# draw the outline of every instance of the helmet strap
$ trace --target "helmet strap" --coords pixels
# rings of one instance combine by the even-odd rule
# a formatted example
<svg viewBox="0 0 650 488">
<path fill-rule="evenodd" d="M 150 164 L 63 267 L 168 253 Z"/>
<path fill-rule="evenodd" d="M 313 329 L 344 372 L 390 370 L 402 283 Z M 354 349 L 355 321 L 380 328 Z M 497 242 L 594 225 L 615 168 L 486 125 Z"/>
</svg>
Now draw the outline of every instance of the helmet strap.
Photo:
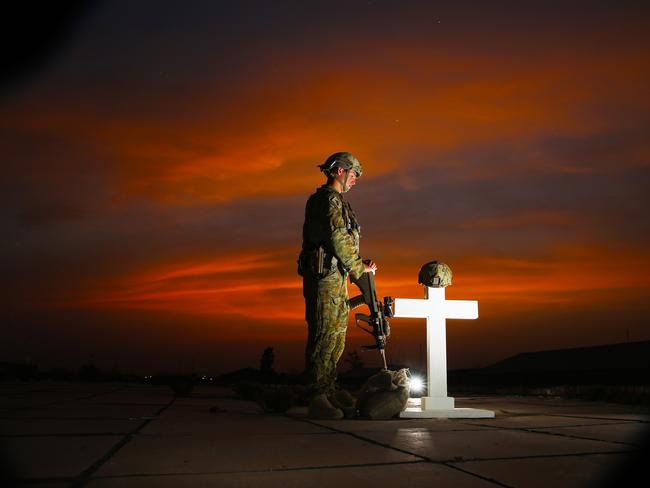
<svg viewBox="0 0 650 488">
<path fill-rule="evenodd" d="M 345 175 L 343 181 L 342 188 L 343 186 L 343 192 L 345 193 L 349 191 L 350 189 L 350 187 L 348 185 L 348 181 L 350 169 L 345 169 Z"/>
</svg>

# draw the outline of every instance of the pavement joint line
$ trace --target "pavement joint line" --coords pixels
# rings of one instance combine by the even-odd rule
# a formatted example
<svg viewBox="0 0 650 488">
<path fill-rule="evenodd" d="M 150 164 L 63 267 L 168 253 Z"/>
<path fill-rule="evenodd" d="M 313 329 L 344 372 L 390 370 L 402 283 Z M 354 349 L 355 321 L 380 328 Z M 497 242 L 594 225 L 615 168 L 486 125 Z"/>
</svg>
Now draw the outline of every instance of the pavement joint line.
<svg viewBox="0 0 650 488">
<path fill-rule="evenodd" d="M 549 435 L 576 439 L 581 440 L 586 440 L 631 446 L 637 445 L 635 443 L 620 441 L 599 439 L 591 437 L 581 436 L 573 434 L 568 434 L 557 432 L 550 432 L 537 429 L 547 428 L 545 427 L 528 428 L 522 427 L 492 426 L 493 428 L 508 431 L 518 431 L 530 433 Z M 591 427 L 603 425 L 612 425 L 610 424 L 598 424 L 586 426 Z M 567 426 L 559 426 L 557 427 L 548 427 L 548 429 L 562 428 Z M 618 423 L 613 425 L 619 425 Z"/>
<path fill-rule="evenodd" d="M 568 427 L 594 427 L 614 425 L 624 425 L 643 424 L 644 422 L 618 420 L 618 421 L 605 422 L 601 423 L 587 424 L 577 424 L 565 425 L 555 426 L 543 427 L 546 428 L 553 428 L 557 427 L 561 428 Z"/>
<path fill-rule="evenodd" d="M 475 428 L 478 426 L 474 426 L 466 428 L 441 429 L 426 427 L 408 427 L 400 428 L 400 430 L 415 430 L 431 432 L 477 432 L 488 431 L 494 427 L 486 425 L 479 426 L 481 427 L 490 427 L 488 428 Z M 405 424 L 410 420 L 418 420 L 416 419 L 404 419 Z"/>
<path fill-rule="evenodd" d="M 609 420 L 616 421 L 622 423 L 641 423 L 645 424 L 650 423 L 650 419 L 627 419 L 604 417 L 582 416 L 566 414 L 567 415 L 555 414 L 549 414 L 549 416 L 561 417 L 576 418 L 596 420 Z M 642 415 L 648 415 L 646 414 L 639 414 Z"/>
<path fill-rule="evenodd" d="M 240 438 L 249 438 L 273 436 L 293 437 L 298 436 L 325 435 L 329 436 L 334 435 L 341 435 L 337 432 L 305 432 L 283 433 L 278 433 L 270 432 L 268 433 L 260 433 L 245 435 L 239 435 Z M 187 433 L 170 434 L 166 433 L 162 434 L 156 433 L 139 433 L 138 437 L 163 437 L 167 438 L 184 437 L 191 437 L 197 434 Z M 226 434 L 223 436 L 230 437 L 231 434 Z M 216 434 L 210 434 L 210 437 L 214 437 Z"/>
<path fill-rule="evenodd" d="M 534 429 L 526 429 L 526 431 L 533 433 L 537 433 L 553 435 L 581 440 L 589 440 L 616 444 L 628 446 L 634 446 L 637 444 L 633 442 L 618 441 L 614 440 L 607 440 L 591 437 L 575 435 L 576 434 L 565 434 L 557 432 L 547 432 Z"/>
<path fill-rule="evenodd" d="M 484 428 L 450 429 L 439 429 L 423 427 L 407 427 L 398 429 L 402 432 L 413 431 L 421 432 L 438 433 L 461 432 L 487 432 L 493 429 Z M 361 434 L 366 433 L 371 433 L 376 432 L 371 430 L 359 430 L 354 432 Z M 319 424 L 318 425 L 325 427 L 323 424 Z M 405 420 L 406 423 L 409 420 Z"/>
<path fill-rule="evenodd" d="M 623 421 L 616 421 L 618 422 L 613 422 L 582 424 L 554 425 L 543 426 L 533 427 L 536 429 L 566 428 L 593 427 L 607 426 L 614 425 L 629 425 L 637 422 Z M 526 428 L 524 427 L 516 427 L 514 426 L 510 427 L 501 425 L 501 426 L 492 425 L 476 422 L 463 422 L 468 425 L 485 427 L 498 428 Z"/>
<path fill-rule="evenodd" d="M 145 418 L 135 417 L 68 417 L 43 417 L 21 416 L 0 416 L 0 420 L 56 420 L 60 421 L 65 420 L 121 420 L 127 421 L 140 420 L 146 419 Z M 151 417 L 147 417 L 148 420 Z"/>
<path fill-rule="evenodd" d="M 151 422 L 154 418 L 146 418 L 134 429 L 128 433 L 101 457 L 78 475 L 76 479 L 71 485 L 71 486 L 76 488 L 85 486 L 91 478 L 93 474 L 121 449 L 125 445 L 137 435 L 139 431 L 140 431 Z M 168 404 L 160 408 L 156 414 L 156 418 L 161 415 L 163 411 L 170 407 L 175 401 L 177 397 L 173 397 Z"/>
<path fill-rule="evenodd" d="M 435 462 L 428 457 L 410 452 L 406 450 L 368 438 L 355 433 L 339 429 L 326 425 L 320 424 L 311 420 L 303 418 L 292 417 L 295 421 L 303 422 L 328 429 L 340 434 L 344 434 L 365 442 L 385 448 L 397 451 L 398 452 L 416 457 L 423 461 L 431 462 Z"/>
<path fill-rule="evenodd" d="M 359 435 L 355 433 L 343 431 L 332 427 L 319 424 L 308 419 L 294 418 L 296 420 L 318 425 L 341 433 L 345 433 L 366 442 L 391 449 L 420 458 L 425 461 L 436 464 L 443 464 L 459 462 L 478 461 L 512 460 L 521 459 L 545 458 L 564 457 L 586 456 L 602 454 L 627 454 L 641 451 L 642 447 L 624 450 L 610 451 L 603 451 L 557 454 L 547 454 L 524 456 L 501 457 L 495 458 L 475 458 L 439 460 L 434 460 L 424 455 L 418 454 L 387 444 L 382 443 Z M 520 429 L 503 429 L 506 430 L 522 430 Z M 605 443 L 610 441 L 601 441 Z"/>
<path fill-rule="evenodd" d="M 42 478 L 11 478 L 5 481 L 10 481 L 14 486 L 29 485 L 51 483 L 71 483 L 76 479 L 73 477 L 46 477 Z"/>
<path fill-rule="evenodd" d="M 38 434 L 0 434 L 0 439 L 3 438 L 51 438 L 84 437 L 118 436 L 122 436 L 126 434 L 123 432 L 100 432 L 96 433 L 76 433 Z"/>
<path fill-rule="evenodd" d="M 401 449 L 391 445 L 382 443 L 365 437 L 349 433 L 352 436 L 369 443 L 375 444 L 409 454 L 415 457 L 419 457 L 424 461 L 431 464 L 439 464 L 444 465 L 452 469 L 455 469 L 469 475 L 506 488 L 512 488 L 507 485 L 491 478 L 475 473 L 461 469 L 455 466 L 450 465 L 447 461 L 437 461 L 425 456 Z"/>
<path fill-rule="evenodd" d="M 343 431 L 335 428 L 317 423 L 307 419 L 293 417 L 295 420 L 317 425 L 341 433 L 346 434 L 363 441 L 371 444 L 397 451 L 401 453 L 410 455 L 430 464 L 435 464 L 444 465 L 450 468 L 455 468 L 442 461 L 437 461 L 425 456 L 418 454 L 387 444 L 379 442 L 373 439 L 366 438 L 355 433 Z M 507 488 L 512 488 L 507 485 L 487 477 L 474 473 L 460 469 L 458 470 L 469 475 L 498 485 Z"/>
<path fill-rule="evenodd" d="M 454 469 L 468 475 L 482 479 L 482 480 L 490 482 L 502 487 L 507 488 L 513 488 L 511 486 L 497 480 L 462 468 L 451 463 L 444 462 L 440 463 L 451 469 Z"/>
<path fill-rule="evenodd" d="M 113 393 L 125 389 L 125 387 L 118 387 L 107 391 L 103 391 L 80 397 L 71 398 L 67 398 L 62 400 L 58 400 L 51 402 L 35 405 L 26 405 L 19 406 L 9 407 L 5 410 L 13 411 L 18 410 L 30 410 L 48 407 L 58 404 L 89 399 L 105 394 Z"/>
<path fill-rule="evenodd" d="M 468 462 L 481 462 L 504 461 L 515 460 L 538 459 L 564 458 L 577 457 L 588 457 L 598 455 L 608 455 L 629 454 L 641 452 L 641 448 L 638 449 L 611 451 L 580 452 L 576 453 L 550 454 L 544 454 L 520 456 L 511 456 L 482 458 L 456 458 L 436 462 L 443 464 L 456 464 L 456 463 L 460 464 Z"/>
<path fill-rule="evenodd" d="M 252 474 L 293 472 L 300 471 L 314 471 L 334 469 L 345 469 L 371 467 L 389 466 L 398 465 L 426 464 L 426 462 L 418 460 L 416 461 L 401 461 L 373 463 L 347 464 L 334 465 L 312 466 L 290 467 L 247 470 L 237 470 L 204 472 L 183 472 L 161 473 L 136 473 L 117 475 L 107 475 L 92 477 L 90 480 L 131 478 L 147 477 L 186 476 L 220 475 L 239 474 Z"/>
<path fill-rule="evenodd" d="M 90 402 L 84 405 L 102 406 L 100 405 L 119 406 L 141 406 L 160 407 L 165 405 L 165 403 L 140 403 L 118 402 Z"/>
<path fill-rule="evenodd" d="M 0 393 L 0 396 L 10 396 L 27 395 L 29 394 L 45 392 L 50 393 L 61 393 L 61 391 L 59 390 L 55 390 L 45 389 L 41 388 L 41 389 L 28 390 L 24 390 L 11 392 L 4 392 Z"/>
<path fill-rule="evenodd" d="M 436 464 L 445 466 L 503 487 L 510 488 L 509 485 L 464 469 L 456 465 L 468 462 L 484 462 L 566 457 L 585 457 L 595 455 L 611 455 L 628 453 L 630 451 L 612 451 L 610 452 L 597 452 L 562 454 L 558 455 L 517 456 L 493 458 L 477 458 L 455 459 L 439 461 L 428 460 L 404 461 L 334 465 L 293 467 L 289 468 L 275 468 L 252 470 L 241 470 L 194 472 L 150 473 L 136 473 L 116 475 L 91 476 L 83 482 L 94 480 L 109 479 L 135 478 L 156 477 L 181 476 L 221 475 L 234 474 L 259 473 L 310 471 L 332 469 L 342 469 L 415 464 Z M 10 481 L 21 483 L 72 482 L 78 481 L 78 478 L 70 477 L 46 477 L 42 478 L 15 478 Z"/>
<path fill-rule="evenodd" d="M 606 416 L 595 416 L 586 414 L 581 415 L 570 413 L 535 413 L 517 412 L 504 409 L 499 410 L 509 417 L 537 417 L 541 416 L 573 418 L 595 420 L 609 420 L 621 422 L 629 422 L 650 423 L 650 414 L 647 410 L 632 412 L 624 412 L 623 414 L 641 415 L 649 418 L 646 419 L 628 419 L 620 418 L 615 412 Z"/>
</svg>

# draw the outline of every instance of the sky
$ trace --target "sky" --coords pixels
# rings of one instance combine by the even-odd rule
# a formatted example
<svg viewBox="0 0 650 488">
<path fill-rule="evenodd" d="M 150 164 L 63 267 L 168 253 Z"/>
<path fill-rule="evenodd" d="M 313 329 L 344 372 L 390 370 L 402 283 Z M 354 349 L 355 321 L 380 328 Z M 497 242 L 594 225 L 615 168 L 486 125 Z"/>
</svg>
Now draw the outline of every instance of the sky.
<svg viewBox="0 0 650 488">
<path fill-rule="evenodd" d="M 257 365 L 264 347 L 274 347 L 278 371 L 300 372 L 306 335 L 301 279 L 295 274 L 306 198 L 324 181 L 316 166 L 334 151 L 350 151 L 360 159 L 365 173 L 347 196 L 361 223 L 361 254 L 378 262 L 377 293 L 406 299 L 424 296 L 416 276 L 421 265 L 434 259 L 447 263 L 455 274 L 447 298 L 479 300 L 479 319 L 447 321 L 447 356 L 450 369 L 482 367 L 521 352 L 650 339 L 650 228 L 648 191 L 650 180 L 650 15 L 641 2 L 563 2 L 245 1 L 105 1 L 91 4 L 68 17 L 52 20 L 60 35 L 34 43 L 37 56 L 0 90 L 0 199 L 3 337 L 0 360 L 74 369 L 87 362 L 126 372 L 194 371 L 216 373 Z M 394 319 L 387 354 L 391 362 L 422 367 L 425 329 L 422 319 Z M 346 353 L 373 341 L 350 323 Z M 367 366 L 380 364 L 376 352 L 361 355 Z"/>
</svg>

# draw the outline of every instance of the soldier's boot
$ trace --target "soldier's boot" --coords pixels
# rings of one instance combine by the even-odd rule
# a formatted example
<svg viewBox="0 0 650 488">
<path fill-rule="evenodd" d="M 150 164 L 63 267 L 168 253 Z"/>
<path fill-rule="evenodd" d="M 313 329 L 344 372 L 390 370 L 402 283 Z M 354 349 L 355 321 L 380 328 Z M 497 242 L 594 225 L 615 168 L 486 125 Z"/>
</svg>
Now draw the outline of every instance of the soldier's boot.
<svg viewBox="0 0 650 488">
<path fill-rule="evenodd" d="M 339 390 L 332 394 L 329 398 L 330 402 L 334 407 L 339 408 L 343 411 L 345 418 L 352 418 L 356 416 L 356 399 L 348 391 L 344 390 Z"/>
<path fill-rule="evenodd" d="M 330 402 L 325 394 L 321 394 L 314 397 L 309 404 L 308 412 L 309 418 L 314 419 L 326 420 L 327 419 L 339 419 L 343 418 L 343 411 L 340 409 L 333 406 Z"/>
</svg>

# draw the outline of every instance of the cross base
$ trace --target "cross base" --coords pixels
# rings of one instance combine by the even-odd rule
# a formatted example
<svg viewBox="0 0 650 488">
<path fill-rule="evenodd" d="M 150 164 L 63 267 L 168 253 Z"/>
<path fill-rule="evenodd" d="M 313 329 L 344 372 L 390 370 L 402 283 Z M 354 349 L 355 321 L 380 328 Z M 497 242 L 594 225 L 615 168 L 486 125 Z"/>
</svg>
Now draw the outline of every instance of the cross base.
<svg viewBox="0 0 650 488">
<path fill-rule="evenodd" d="M 428 396 L 426 397 L 421 397 L 420 401 L 420 405 L 422 410 L 454 409 L 454 398 L 445 396 Z"/>
<path fill-rule="evenodd" d="M 400 413 L 399 418 L 495 418 L 495 411 L 471 408 L 454 408 L 453 405 L 453 398 L 445 397 L 440 397 L 450 399 L 453 406 L 449 408 L 432 408 L 424 409 L 420 398 L 410 398 L 406 409 Z M 424 397 L 424 399 L 433 397 Z M 431 401 L 426 404 L 430 405 Z"/>
</svg>

